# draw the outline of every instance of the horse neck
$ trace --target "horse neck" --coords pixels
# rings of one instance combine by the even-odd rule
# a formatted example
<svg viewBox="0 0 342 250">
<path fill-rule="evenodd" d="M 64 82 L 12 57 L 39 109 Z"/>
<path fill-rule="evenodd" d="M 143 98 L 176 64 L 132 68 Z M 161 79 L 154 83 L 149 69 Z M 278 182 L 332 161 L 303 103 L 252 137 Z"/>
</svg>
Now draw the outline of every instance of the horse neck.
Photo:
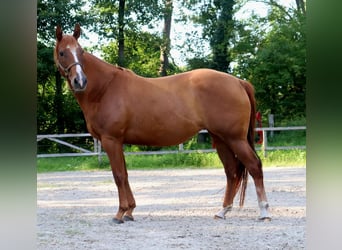
<svg viewBox="0 0 342 250">
<path fill-rule="evenodd" d="M 99 102 L 105 92 L 106 87 L 110 83 L 113 78 L 115 74 L 115 66 L 109 64 L 101 60 L 89 53 L 85 52 L 84 54 L 83 63 L 84 72 L 87 77 L 87 88 L 85 92 L 79 93 L 74 94 L 82 108 L 86 103 Z"/>
</svg>

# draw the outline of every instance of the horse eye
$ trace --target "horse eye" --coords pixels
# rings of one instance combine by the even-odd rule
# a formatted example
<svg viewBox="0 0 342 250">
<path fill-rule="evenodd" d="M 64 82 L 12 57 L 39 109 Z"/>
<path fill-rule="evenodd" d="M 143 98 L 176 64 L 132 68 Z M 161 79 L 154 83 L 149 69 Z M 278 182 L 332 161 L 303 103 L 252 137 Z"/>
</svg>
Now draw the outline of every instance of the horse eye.
<svg viewBox="0 0 342 250">
<path fill-rule="evenodd" d="M 64 56 L 64 52 L 62 51 L 60 51 L 59 54 L 60 56 Z"/>
</svg>

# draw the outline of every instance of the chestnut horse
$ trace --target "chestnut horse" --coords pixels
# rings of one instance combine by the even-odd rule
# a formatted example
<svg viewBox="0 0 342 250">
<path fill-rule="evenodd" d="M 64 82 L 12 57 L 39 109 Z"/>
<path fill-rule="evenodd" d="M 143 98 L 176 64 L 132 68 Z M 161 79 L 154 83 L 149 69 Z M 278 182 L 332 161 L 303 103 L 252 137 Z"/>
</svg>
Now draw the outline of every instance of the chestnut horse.
<svg viewBox="0 0 342 250">
<path fill-rule="evenodd" d="M 261 162 L 254 149 L 255 105 L 254 90 L 251 84 L 228 74 L 208 69 L 199 69 L 171 76 L 156 78 L 144 78 L 139 76 L 127 69 L 109 64 L 84 51 L 77 41 L 81 32 L 80 25 L 76 23 L 73 35 L 64 35 L 59 25 L 56 30 L 56 46 L 54 52 L 55 62 L 62 76 L 66 78 L 69 85 L 83 112 L 88 130 L 94 138 L 99 139 L 109 158 L 114 179 L 118 189 L 119 203 L 118 212 L 112 220 L 116 223 L 121 223 L 125 220 L 133 220 L 133 210 L 137 206 L 129 184 L 123 149 L 123 144 L 131 144 L 161 146 L 176 145 L 190 138 L 202 129 L 207 129 L 214 140 L 218 154 L 224 166 L 227 179 L 226 188 L 222 209 L 216 214 L 214 218 L 225 218 L 226 213 L 232 209 L 234 198 L 240 188 L 240 206 L 243 205 L 248 173 L 253 177 L 255 185 L 260 211 L 260 219 L 269 219 L 268 204 L 264 187 Z"/>
</svg>

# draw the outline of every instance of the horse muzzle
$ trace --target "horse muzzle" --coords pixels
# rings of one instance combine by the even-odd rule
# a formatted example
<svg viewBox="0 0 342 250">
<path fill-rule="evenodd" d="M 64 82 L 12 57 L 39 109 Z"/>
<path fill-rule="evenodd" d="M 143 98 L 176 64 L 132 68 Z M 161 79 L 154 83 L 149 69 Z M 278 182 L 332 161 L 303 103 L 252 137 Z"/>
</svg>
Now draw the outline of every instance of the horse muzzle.
<svg viewBox="0 0 342 250">
<path fill-rule="evenodd" d="M 81 92 L 86 90 L 87 84 L 87 79 L 85 75 L 81 74 L 77 74 L 72 80 L 70 80 L 72 88 L 74 92 Z"/>
</svg>

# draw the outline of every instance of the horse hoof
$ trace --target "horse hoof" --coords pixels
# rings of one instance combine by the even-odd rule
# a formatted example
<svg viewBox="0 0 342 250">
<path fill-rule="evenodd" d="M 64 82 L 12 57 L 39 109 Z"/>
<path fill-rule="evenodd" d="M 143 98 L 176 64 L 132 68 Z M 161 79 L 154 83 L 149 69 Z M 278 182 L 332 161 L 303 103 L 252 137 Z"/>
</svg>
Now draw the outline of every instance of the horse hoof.
<svg viewBox="0 0 342 250">
<path fill-rule="evenodd" d="M 131 216 L 125 215 L 123 218 L 124 221 L 134 221 L 134 218 Z"/>
<path fill-rule="evenodd" d="M 272 220 L 271 217 L 259 217 L 259 219 L 257 220 L 262 221 L 267 221 L 267 222 Z"/>
<path fill-rule="evenodd" d="M 120 224 L 124 223 L 124 220 L 116 219 L 118 218 L 113 218 L 112 221 L 114 224 Z"/>
<path fill-rule="evenodd" d="M 225 217 L 222 217 L 220 216 L 216 215 L 215 214 L 214 219 L 223 219 L 224 221 Z"/>
</svg>

